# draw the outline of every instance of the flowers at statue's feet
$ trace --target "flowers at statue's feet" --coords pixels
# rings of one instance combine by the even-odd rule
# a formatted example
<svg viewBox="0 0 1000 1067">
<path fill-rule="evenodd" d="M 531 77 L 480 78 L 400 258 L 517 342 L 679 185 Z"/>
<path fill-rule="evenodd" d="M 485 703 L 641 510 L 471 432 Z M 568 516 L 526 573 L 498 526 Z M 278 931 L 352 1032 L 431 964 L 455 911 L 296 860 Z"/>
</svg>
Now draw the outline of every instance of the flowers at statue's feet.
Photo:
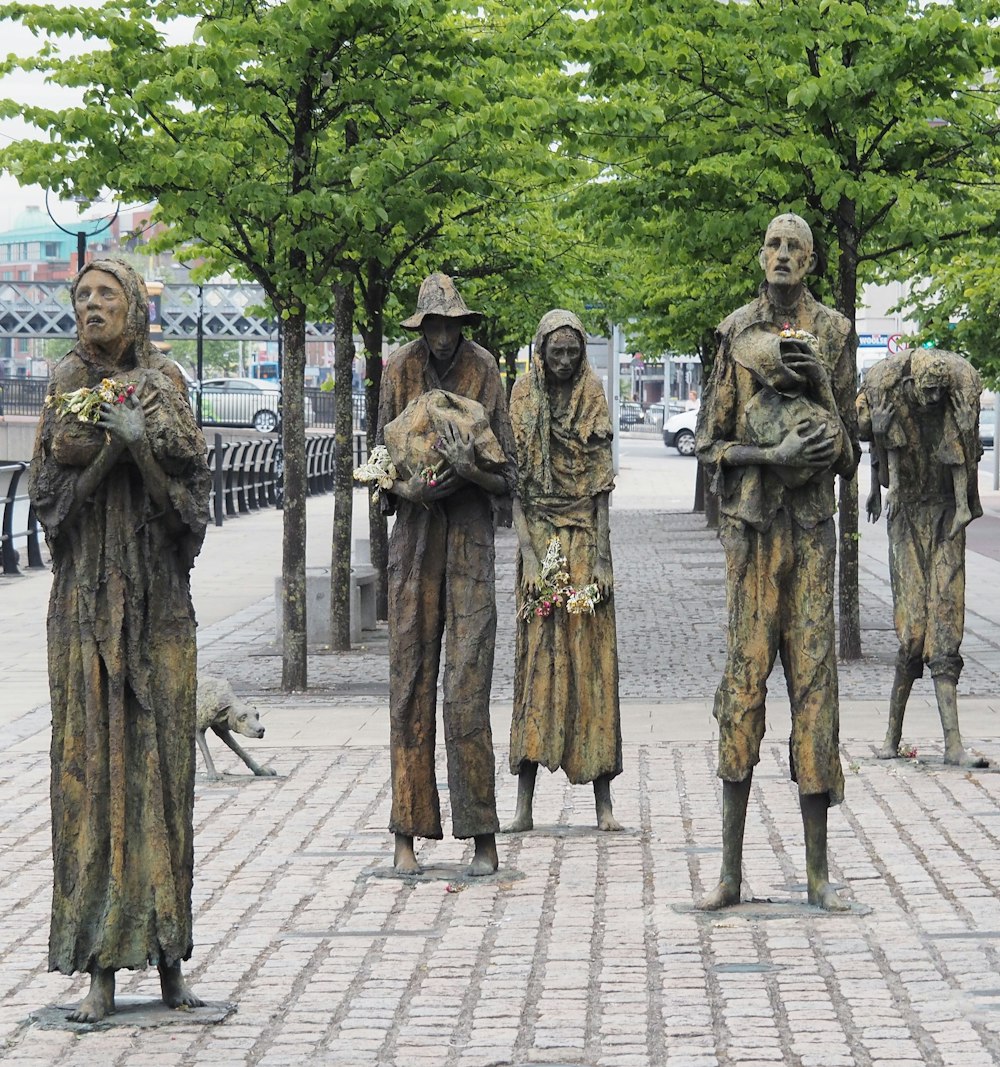
<svg viewBox="0 0 1000 1067">
<path fill-rule="evenodd" d="M 386 447 L 382 444 L 373 448 L 366 463 L 356 468 L 353 475 L 354 479 L 361 483 L 372 487 L 375 497 L 382 490 L 389 490 L 398 477 L 398 473 Z"/>
<path fill-rule="evenodd" d="M 93 423 L 98 420 L 102 403 L 123 403 L 135 392 L 136 384 L 131 382 L 124 382 L 105 377 L 97 386 L 80 388 L 69 392 L 46 396 L 45 405 L 56 409 L 59 415 L 75 415 L 79 421 Z"/>
<path fill-rule="evenodd" d="M 602 597 L 596 584 L 591 584 L 578 590 L 570 584 L 570 577 L 567 569 L 568 562 L 563 552 L 560 538 L 554 535 L 548 542 L 546 553 L 540 564 L 538 594 L 533 597 L 526 597 L 519 614 L 520 618 L 529 620 L 533 617 L 548 618 L 558 607 L 564 607 L 569 614 L 594 614 L 596 605 L 601 602 Z"/>
</svg>

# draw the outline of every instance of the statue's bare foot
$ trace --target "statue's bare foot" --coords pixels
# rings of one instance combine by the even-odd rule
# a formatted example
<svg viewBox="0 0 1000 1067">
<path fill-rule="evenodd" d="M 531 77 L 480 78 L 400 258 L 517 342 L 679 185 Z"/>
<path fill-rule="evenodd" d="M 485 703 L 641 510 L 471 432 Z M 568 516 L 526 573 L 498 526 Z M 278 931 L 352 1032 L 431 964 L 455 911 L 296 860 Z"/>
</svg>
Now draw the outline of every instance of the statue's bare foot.
<svg viewBox="0 0 1000 1067">
<path fill-rule="evenodd" d="M 394 868 L 397 873 L 404 874 L 418 874 L 421 870 L 414 851 L 414 840 L 412 836 L 400 834 L 395 834 Z"/>
<path fill-rule="evenodd" d="M 945 764 L 972 769 L 983 769 L 990 767 L 990 761 L 984 757 L 969 754 L 962 745 L 951 747 L 946 747 L 943 760 Z"/>
<path fill-rule="evenodd" d="M 186 1007 L 193 1008 L 204 1006 L 204 1002 L 189 987 L 182 973 L 180 961 L 168 966 L 160 965 L 159 970 L 162 1000 L 167 1007 L 174 1008 Z"/>
<path fill-rule="evenodd" d="M 474 877 L 488 876 L 496 872 L 499 864 L 498 856 L 494 834 L 475 836 L 475 852 L 472 862 L 466 871 L 468 875 Z"/>
<path fill-rule="evenodd" d="M 606 809 L 598 811 L 597 826 L 599 830 L 611 832 L 623 830 L 623 826 L 616 820 L 610 807 Z"/>
<path fill-rule="evenodd" d="M 899 758 L 899 751 L 898 744 L 893 744 L 887 741 L 881 748 L 877 749 L 875 754 L 877 759 L 883 760 Z"/>
<path fill-rule="evenodd" d="M 533 817 L 530 810 L 525 812 L 517 809 L 510 823 L 502 827 L 500 833 L 516 833 L 525 832 L 533 830 Z"/>
<path fill-rule="evenodd" d="M 80 1023 L 93 1023 L 103 1019 L 114 1012 L 115 976 L 113 969 L 100 968 L 92 973 L 90 987 L 88 993 L 76 1008 L 68 1016 L 69 1021 Z"/>
<path fill-rule="evenodd" d="M 846 912 L 850 910 L 850 905 L 840 897 L 832 885 L 828 882 L 822 882 L 815 889 L 809 888 L 807 896 L 810 904 L 829 912 Z"/>
<path fill-rule="evenodd" d="M 706 896 L 697 905 L 697 909 L 705 911 L 714 911 L 738 904 L 740 901 L 741 883 L 724 876 L 715 889 Z"/>
</svg>

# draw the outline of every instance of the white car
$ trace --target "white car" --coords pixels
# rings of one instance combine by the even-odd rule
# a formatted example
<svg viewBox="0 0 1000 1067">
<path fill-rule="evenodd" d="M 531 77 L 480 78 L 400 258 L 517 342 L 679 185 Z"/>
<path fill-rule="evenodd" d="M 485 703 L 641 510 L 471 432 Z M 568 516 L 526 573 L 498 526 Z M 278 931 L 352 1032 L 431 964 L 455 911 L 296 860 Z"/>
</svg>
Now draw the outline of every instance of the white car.
<svg viewBox="0 0 1000 1067">
<path fill-rule="evenodd" d="M 682 456 L 693 456 L 695 452 L 695 430 L 699 404 L 691 409 L 672 416 L 663 425 L 663 439 L 666 447 L 674 447 Z"/>
<path fill-rule="evenodd" d="M 272 432 L 278 427 L 280 387 L 276 381 L 244 378 L 205 379 L 201 384 L 202 421 L 206 424 L 242 426 L 251 427 L 261 432 Z M 305 399 L 305 420 L 307 426 L 314 420 L 311 400 Z"/>
</svg>

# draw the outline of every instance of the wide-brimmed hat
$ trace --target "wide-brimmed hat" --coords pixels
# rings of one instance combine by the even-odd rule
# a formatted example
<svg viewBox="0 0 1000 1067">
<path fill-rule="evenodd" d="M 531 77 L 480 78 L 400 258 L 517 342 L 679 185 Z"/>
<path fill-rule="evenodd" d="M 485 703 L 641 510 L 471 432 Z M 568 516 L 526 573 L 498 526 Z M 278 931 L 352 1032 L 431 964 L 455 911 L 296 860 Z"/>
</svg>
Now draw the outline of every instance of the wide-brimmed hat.
<svg viewBox="0 0 1000 1067">
<path fill-rule="evenodd" d="M 433 273 L 422 281 L 418 295 L 416 313 L 400 323 L 404 329 L 419 330 L 426 315 L 436 315 L 460 320 L 464 324 L 475 326 L 481 322 L 482 314 L 469 309 L 460 295 L 451 277 L 442 273 Z"/>
</svg>

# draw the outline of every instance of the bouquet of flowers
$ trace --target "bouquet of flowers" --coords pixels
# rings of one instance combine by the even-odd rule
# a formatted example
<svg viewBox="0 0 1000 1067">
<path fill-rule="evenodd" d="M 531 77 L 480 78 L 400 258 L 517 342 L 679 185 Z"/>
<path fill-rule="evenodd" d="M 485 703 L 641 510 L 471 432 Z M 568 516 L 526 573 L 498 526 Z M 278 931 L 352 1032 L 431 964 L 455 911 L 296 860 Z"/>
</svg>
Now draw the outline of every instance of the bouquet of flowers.
<svg viewBox="0 0 1000 1067">
<path fill-rule="evenodd" d="M 381 490 L 389 490 L 398 477 L 398 473 L 386 447 L 381 444 L 373 448 L 366 463 L 356 468 L 353 474 L 354 479 L 363 484 L 372 486 L 376 497 Z"/>
<path fill-rule="evenodd" d="M 60 415 L 75 415 L 80 422 L 96 423 L 100 414 L 100 406 L 104 403 L 122 403 L 135 392 L 136 383 L 122 382 L 106 377 L 95 387 L 84 387 L 65 393 L 47 396 L 44 405 L 55 408 Z"/>
<path fill-rule="evenodd" d="M 818 341 L 816 336 L 809 332 L 792 327 L 790 323 L 784 322 L 778 335 L 783 339 L 801 341 L 806 343 L 811 347 L 818 346 Z"/>
<path fill-rule="evenodd" d="M 569 614 L 594 614 L 595 606 L 603 599 L 595 583 L 578 590 L 571 585 L 567 569 L 568 561 L 563 553 L 560 537 L 552 536 L 540 565 L 538 596 L 526 598 L 519 614 L 520 619 L 529 620 L 533 617 L 545 618 L 550 616 L 556 608 L 564 606 Z"/>
</svg>

